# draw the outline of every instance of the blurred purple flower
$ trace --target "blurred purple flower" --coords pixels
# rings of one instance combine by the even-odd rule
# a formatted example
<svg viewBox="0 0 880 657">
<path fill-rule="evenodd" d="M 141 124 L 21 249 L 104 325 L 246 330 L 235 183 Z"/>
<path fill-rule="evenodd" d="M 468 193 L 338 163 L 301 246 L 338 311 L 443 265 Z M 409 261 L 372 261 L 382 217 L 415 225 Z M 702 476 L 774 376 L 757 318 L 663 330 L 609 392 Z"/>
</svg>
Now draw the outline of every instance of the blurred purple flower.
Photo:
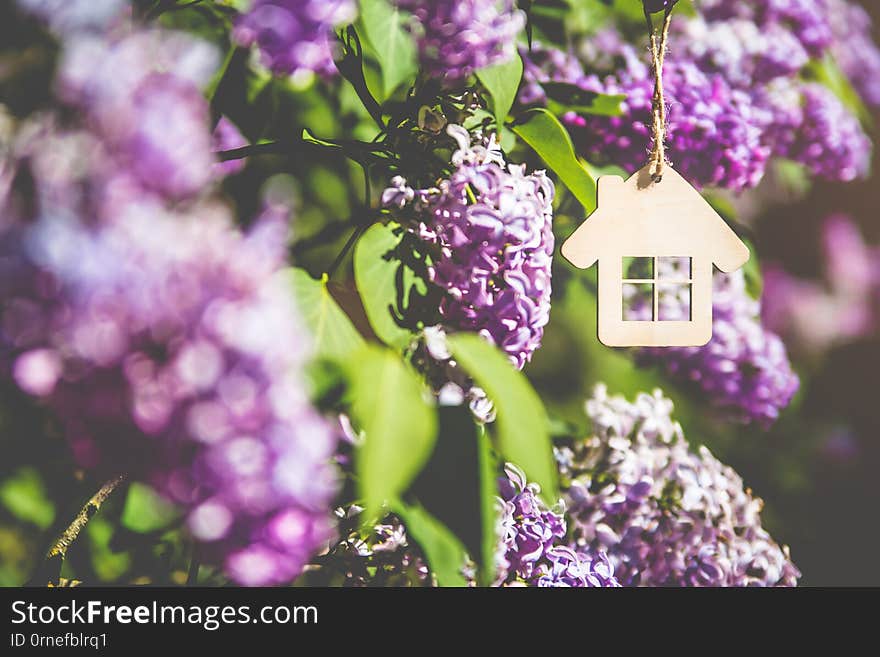
<svg viewBox="0 0 880 657">
<path fill-rule="evenodd" d="M 253 0 L 248 9 L 237 21 L 233 31 L 233 38 L 244 47 L 256 45 L 264 65 L 274 73 L 299 77 L 315 73 L 324 76 L 336 75 L 333 53 L 335 39 L 334 28 L 354 20 L 357 9 L 353 0 Z"/>
<path fill-rule="evenodd" d="M 849 218 L 842 215 L 831 215 L 822 226 L 822 242 L 824 261 L 824 281 L 815 281 L 794 277 L 777 263 L 767 263 L 764 267 L 764 289 L 762 303 L 762 319 L 770 329 L 784 336 L 788 344 L 809 355 L 817 355 L 838 344 L 871 335 L 880 324 L 880 249 L 866 244 L 858 228 Z"/>
<path fill-rule="evenodd" d="M 8 289 L 0 303 L 4 342 L 13 349 L 15 379 L 25 391 L 42 397 L 59 418 L 79 464 L 103 472 L 123 471 L 150 484 L 186 509 L 190 531 L 237 582 L 249 585 L 279 584 L 296 576 L 313 550 L 329 536 L 328 510 L 335 488 L 329 461 L 337 438 L 309 404 L 299 372 L 309 351 L 287 288 L 277 276 L 283 244 L 270 245 L 279 256 L 267 261 L 267 246 L 256 241 L 267 231 L 257 229 L 249 239 L 238 234 L 224 208 L 204 206 L 185 216 L 137 208 L 118 221 L 93 229 L 64 217 L 42 216 L 27 230 L 25 245 L 35 278 L 54 282 L 43 294 L 16 294 Z"/>
<path fill-rule="evenodd" d="M 517 368 L 522 368 L 539 346 L 550 313 L 551 265 L 554 243 L 552 216 L 553 184 L 543 171 L 526 175 L 524 166 L 506 165 L 495 143 L 471 145 L 471 135 L 459 126 L 449 126 L 449 134 L 458 141 L 458 149 L 453 156 L 454 173 L 433 188 L 413 190 L 400 178 L 383 195 L 383 203 L 407 225 L 417 225 L 421 238 L 438 247 L 440 255 L 429 268 L 430 280 L 448 293 L 440 304 L 441 322 L 447 330 L 478 332 L 505 351 Z"/>
<path fill-rule="evenodd" d="M 830 0 L 829 16 L 834 34 L 834 41 L 831 47 L 831 52 L 834 61 L 846 75 L 865 102 L 872 107 L 880 107 L 880 49 L 873 39 L 873 24 L 870 16 L 862 6 L 845 0 Z"/>
<path fill-rule="evenodd" d="M 202 193 L 213 175 L 214 158 L 210 132 L 206 129 L 210 107 L 199 89 L 208 82 L 217 66 L 217 53 L 211 46 L 181 33 L 149 30 L 130 34 L 119 40 L 108 41 L 87 37 L 72 41 L 63 52 L 57 83 L 61 97 L 81 111 L 100 144 L 103 159 L 109 159 L 105 174 L 119 182 L 118 187 L 136 187 L 171 200 L 179 200 Z"/>
<path fill-rule="evenodd" d="M 416 36 L 423 67 L 432 75 L 443 76 L 456 81 L 462 80 L 481 68 L 511 60 L 516 55 L 516 37 L 525 25 L 524 14 L 516 8 L 515 0 L 395 0 L 398 6 L 413 13 L 414 18 L 409 27 Z"/>
<path fill-rule="evenodd" d="M 760 513 L 762 502 L 745 489 L 741 478 L 730 468 L 718 462 L 704 446 L 691 452 L 679 424 L 671 419 L 672 403 L 658 391 L 652 395 L 640 394 L 632 404 L 621 397 L 609 397 L 603 385 L 598 387 L 586 407 L 592 426 L 591 437 L 558 450 L 560 470 L 567 488 L 565 494 L 576 544 L 589 549 L 606 551 L 618 579 L 625 586 L 795 586 L 800 573 L 791 561 L 786 547 L 780 548 L 761 526 Z"/>
<path fill-rule="evenodd" d="M 15 0 L 23 11 L 34 15 L 45 21 L 55 34 L 63 38 L 86 32 L 104 32 L 130 11 L 128 0 Z"/>
<path fill-rule="evenodd" d="M 331 462 L 338 436 L 310 404 L 301 371 L 311 351 L 281 269 L 285 266 L 288 209 L 270 202 L 247 235 L 240 233 L 227 206 L 211 195 L 214 162 L 207 106 L 197 87 L 209 71 L 213 52 L 180 35 L 153 31 L 133 33 L 119 41 L 107 42 L 85 37 L 69 42 L 62 54 L 58 89 L 81 114 L 81 122 L 44 115 L 22 123 L 0 167 L 0 368 L 26 392 L 40 398 L 58 418 L 78 464 L 103 474 L 121 472 L 147 482 L 185 510 L 187 526 L 207 559 L 219 564 L 240 585 L 265 585 L 289 582 L 300 573 L 310 556 L 331 536 L 330 508 L 337 484 Z"/>
<path fill-rule="evenodd" d="M 267 247 L 255 241 L 264 231 L 243 239 L 222 207 L 203 206 L 186 215 L 137 208 L 121 220 L 93 229 L 64 217 L 42 216 L 27 230 L 25 248 L 37 276 L 54 282 L 42 295 L 6 294 L 0 302 L 4 341 L 14 349 L 14 377 L 23 390 L 42 397 L 59 418 L 78 463 L 103 473 L 122 471 L 147 482 L 187 510 L 188 526 L 207 554 L 223 564 L 237 582 L 249 585 L 279 584 L 296 576 L 313 550 L 329 536 L 328 510 L 335 488 L 329 462 L 337 438 L 309 404 L 299 372 L 309 351 L 287 288 L 275 273 L 284 261 L 266 259 Z"/>
</svg>

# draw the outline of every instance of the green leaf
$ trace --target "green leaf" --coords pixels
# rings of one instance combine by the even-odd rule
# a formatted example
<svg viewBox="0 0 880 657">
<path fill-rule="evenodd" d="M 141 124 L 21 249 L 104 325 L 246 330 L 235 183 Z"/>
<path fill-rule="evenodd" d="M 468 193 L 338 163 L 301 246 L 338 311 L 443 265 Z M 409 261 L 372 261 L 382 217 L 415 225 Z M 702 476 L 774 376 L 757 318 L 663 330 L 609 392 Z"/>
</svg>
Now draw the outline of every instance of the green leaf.
<svg viewBox="0 0 880 657">
<path fill-rule="evenodd" d="M 307 272 L 298 268 L 291 268 L 286 272 L 298 307 L 306 324 L 313 336 L 315 344 L 315 352 L 317 356 L 335 360 L 346 360 L 364 344 L 364 340 L 355 328 L 349 318 L 340 308 L 328 290 L 326 278 L 320 281 L 311 278 Z"/>
<path fill-rule="evenodd" d="M 497 414 L 497 432 L 499 447 L 502 456 L 522 468 L 530 480 L 540 485 L 546 501 L 553 503 L 557 498 L 557 475 L 549 433 L 549 422 L 542 402 L 524 375 L 515 369 L 508 359 L 495 347 L 476 334 L 461 333 L 449 336 L 448 341 L 454 358 L 485 392 L 493 403 Z"/>
<path fill-rule="evenodd" d="M 808 194 L 812 186 L 812 182 L 810 174 L 806 166 L 802 163 L 787 159 L 779 158 L 775 158 L 772 162 L 774 172 L 780 184 L 785 192 L 797 198 L 801 198 Z"/>
<path fill-rule="evenodd" d="M 572 111 L 582 114 L 586 114 L 606 116 L 617 116 L 622 114 L 621 104 L 627 97 L 623 94 L 609 95 L 585 90 L 573 84 L 561 82 L 548 82 L 541 85 L 547 96 L 548 109 L 556 116 Z"/>
<path fill-rule="evenodd" d="M 751 254 L 749 260 L 744 267 L 744 274 L 746 290 L 750 297 L 756 300 L 760 300 L 763 292 L 763 277 L 760 262 L 757 251 L 754 246 L 750 241 L 744 239 L 749 248 Z"/>
<path fill-rule="evenodd" d="M 729 197 L 720 193 L 704 192 L 703 195 L 705 199 L 716 212 L 728 223 L 735 222 L 738 214 L 735 206 Z"/>
<path fill-rule="evenodd" d="M 412 340 L 411 333 L 397 324 L 392 313 L 398 294 L 396 280 L 396 273 L 400 263 L 384 258 L 388 253 L 396 247 L 400 240 L 394 233 L 393 226 L 375 224 L 368 229 L 358 241 L 354 253 L 354 272 L 356 284 L 371 326 L 378 337 L 389 346 L 399 349 L 405 348 Z M 413 273 L 406 268 L 405 273 Z"/>
<path fill-rule="evenodd" d="M 490 105 L 495 117 L 496 125 L 499 130 L 503 127 L 506 118 L 515 100 L 523 73 L 523 64 L 518 52 L 510 61 L 481 69 L 476 72 L 477 77 L 490 95 Z"/>
<path fill-rule="evenodd" d="M 13 515 L 19 519 L 33 524 L 43 530 L 47 529 L 51 526 L 55 516 L 55 510 L 54 505 L 48 496 L 42 480 L 38 472 L 32 468 L 26 467 L 18 470 L 15 474 L 0 485 L 0 503 Z"/>
<path fill-rule="evenodd" d="M 381 70 L 384 97 L 377 100 L 385 100 L 404 82 L 414 77 L 418 70 L 415 43 L 412 37 L 403 26 L 409 15 L 384 0 L 359 0 L 360 10 L 359 25 L 363 28 L 358 30 L 367 41 L 367 45 L 374 55 Z"/>
<path fill-rule="evenodd" d="M 366 511 L 364 517 L 367 522 L 374 518 L 383 504 L 392 500 L 405 491 L 429 458 L 436 438 L 437 428 L 437 410 L 425 400 L 422 381 L 400 356 L 387 349 L 369 345 L 356 353 L 352 359 L 349 370 L 352 411 L 357 427 L 365 432 L 364 442 L 357 450 L 355 461 L 359 489 Z"/>
<path fill-rule="evenodd" d="M 806 71 L 822 84 L 829 88 L 848 109 L 858 116 L 864 125 L 871 126 L 873 121 L 871 114 L 865 105 L 860 96 L 845 73 L 841 69 L 830 53 L 820 60 L 813 60 Z"/>
<path fill-rule="evenodd" d="M 478 436 L 478 446 L 481 519 L 482 534 L 480 582 L 482 586 L 491 586 L 495 578 L 495 557 L 498 541 L 496 530 L 497 516 L 496 499 L 498 495 L 496 460 L 487 431 L 483 427 Z"/>
<path fill-rule="evenodd" d="M 132 558 L 130 552 L 117 552 L 113 550 L 111 543 L 117 527 L 106 518 L 98 514 L 90 520 L 85 531 L 91 547 L 89 551 L 93 568 L 100 581 L 106 582 L 116 580 L 124 575 L 131 568 Z M 65 561 L 65 567 L 71 562 Z"/>
<path fill-rule="evenodd" d="M 467 556 L 463 545 L 449 529 L 420 506 L 409 506 L 398 500 L 394 505 L 394 511 L 401 517 L 408 533 L 423 550 L 431 571 L 436 575 L 439 585 L 447 587 L 466 587 L 467 583 L 462 572 Z"/>
<path fill-rule="evenodd" d="M 167 528 L 179 515 L 178 509 L 171 503 L 157 493 L 152 487 L 134 481 L 129 487 L 121 519 L 122 525 L 132 531 L 139 533 L 147 533 Z"/>
<path fill-rule="evenodd" d="M 596 184 L 594 179 L 576 157 L 570 136 L 562 124 L 547 109 L 537 108 L 525 113 L 523 122 L 513 126 L 514 132 L 534 150 L 557 175 L 563 184 L 568 188 L 581 204 L 587 213 L 591 213 L 596 207 Z"/>
</svg>

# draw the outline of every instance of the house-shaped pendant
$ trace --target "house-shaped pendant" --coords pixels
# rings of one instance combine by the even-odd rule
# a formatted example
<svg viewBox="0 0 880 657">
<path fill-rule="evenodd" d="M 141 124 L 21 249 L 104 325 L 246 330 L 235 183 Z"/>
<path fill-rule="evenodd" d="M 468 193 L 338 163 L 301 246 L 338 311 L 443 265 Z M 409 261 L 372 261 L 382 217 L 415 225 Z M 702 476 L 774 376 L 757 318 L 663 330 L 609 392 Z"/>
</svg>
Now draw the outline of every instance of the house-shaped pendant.
<svg viewBox="0 0 880 657">
<path fill-rule="evenodd" d="M 698 192 L 667 164 L 660 183 L 653 182 L 647 166 L 625 180 L 618 176 L 604 176 L 598 179 L 597 209 L 561 246 L 561 254 L 578 268 L 588 268 L 598 261 L 598 332 L 600 341 L 608 346 L 702 346 L 712 338 L 712 286 L 713 264 L 724 272 L 733 272 L 749 260 L 749 249 Z M 665 296 L 677 300 L 674 304 L 664 303 Z"/>
</svg>

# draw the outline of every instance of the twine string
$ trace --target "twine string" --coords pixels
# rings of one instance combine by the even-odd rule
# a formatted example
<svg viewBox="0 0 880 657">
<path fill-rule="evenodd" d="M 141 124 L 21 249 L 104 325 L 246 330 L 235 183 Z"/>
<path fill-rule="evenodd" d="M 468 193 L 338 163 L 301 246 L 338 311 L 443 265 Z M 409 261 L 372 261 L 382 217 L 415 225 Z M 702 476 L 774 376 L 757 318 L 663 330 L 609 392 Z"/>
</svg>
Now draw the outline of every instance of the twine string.
<svg viewBox="0 0 880 657">
<path fill-rule="evenodd" d="M 663 68 L 667 47 L 667 43 L 672 14 L 672 6 L 666 9 L 661 30 L 655 30 L 651 14 L 646 10 L 645 15 L 650 37 L 650 43 L 655 86 L 652 102 L 652 128 L 653 144 L 649 161 L 651 178 L 656 183 L 661 182 L 666 161 L 665 145 L 666 129 L 666 108 L 663 84 Z"/>
</svg>

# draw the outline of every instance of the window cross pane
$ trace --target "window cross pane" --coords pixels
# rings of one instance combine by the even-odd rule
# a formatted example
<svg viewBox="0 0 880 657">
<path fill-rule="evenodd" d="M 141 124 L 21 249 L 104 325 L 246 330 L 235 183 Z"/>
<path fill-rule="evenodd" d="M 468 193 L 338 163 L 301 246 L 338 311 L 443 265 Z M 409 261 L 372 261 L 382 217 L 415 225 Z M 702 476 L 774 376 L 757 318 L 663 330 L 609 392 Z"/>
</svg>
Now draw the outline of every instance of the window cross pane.
<svg viewBox="0 0 880 657">
<path fill-rule="evenodd" d="M 630 256 L 622 258 L 622 288 L 623 298 L 622 315 L 624 321 L 692 321 L 692 258 L 685 256 Z"/>
</svg>

